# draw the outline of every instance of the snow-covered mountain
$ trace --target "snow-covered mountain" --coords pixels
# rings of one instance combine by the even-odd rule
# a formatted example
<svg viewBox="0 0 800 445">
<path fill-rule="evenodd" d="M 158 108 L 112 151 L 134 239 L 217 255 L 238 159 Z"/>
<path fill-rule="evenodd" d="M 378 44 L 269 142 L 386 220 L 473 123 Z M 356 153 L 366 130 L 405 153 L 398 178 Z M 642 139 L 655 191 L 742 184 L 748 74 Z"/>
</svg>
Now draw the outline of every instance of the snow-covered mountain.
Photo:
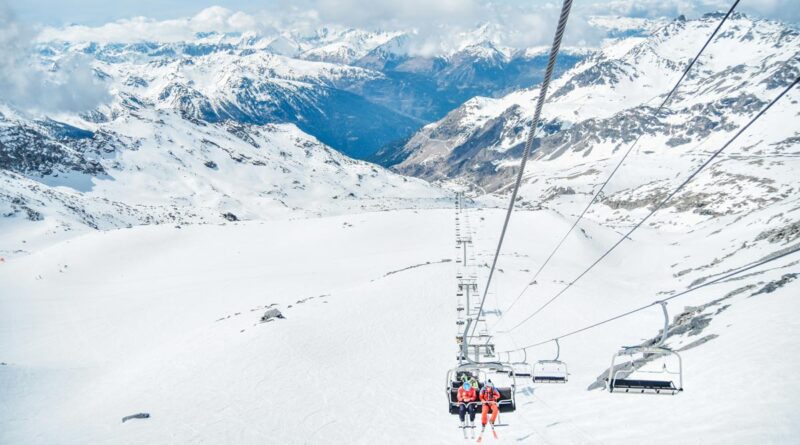
<svg viewBox="0 0 800 445">
<path fill-rule="evenodd" d="M 381 73 L 347 65 L 308 61 L 274 54 L 265 49 L 258 49 L 259 40 L 245 39 L 235 45 L 223 42 L 205 43 L 201 42 L 157 44 L 72 44 L 58 51 L 51 49 L 45 53 L 45 60 L 57 67 L 60 60 L 76 53 L 89 53 L 95 57 L 94 67 L 98 75 L 105 80 L 118 95 L 123 95 L 133 102 L 151 105 L 159 109 L 176 109 L 187 119 L 212 123 L 230 120 L 243 124 L 291 123 L 350 156 L 364 158 L 381 145 L 404 137 L 419 127 L 421 121 L 375 103 L 362 95 L 350 93 L 351 86 L 378 81 L 384 77 Z"/>
<path fill-rule="evenodd" d="M 455 365 L 456 263 L 452 209 L 415 209 L 306 219 L 241 222 L 227 225 L 153 226 L 86 233 L 7 260 L 0 269 L 0 442 L 13 444 L 222 443 L 350 444 L 469 443 L 445 404 L 445 375 Z M 669 302 L 672 325 L 667 343 L 683 356 L 684 391 L 674 396 L 611 394 L 595 385 L 619 346 L 636 344 L 656 336 L 663 323 L 658 307 L 561 341 L 561 358 L 570 366 L 568 384 L 533 384 L 530 378 L 517 378 L 517 411 L 501 414 L 497 440 L 484 435 L 487 443 L 649 443 L 660 445 L 679 443 L 795 443 L 800 427 L 793 419 L 800 390 L 796 373 L 800 274 L 796 255 Z M 797 244 L 799 232 L 773 220 L 775 231 L 764 231 L 760 217 L 731 215 L 696 226 L 690 234 L 667 227 L 645 227 L 619 252 L 523 329 L 494 338 L 500 351 L 544 340 L 638 307 Z M 549 209 L 515 213 L 493 292 L 487 300 L 489 324 L 515 298 L 555 241 L 553 234 L 565 232 L 572 220 Z M 507 327 L 531 312 L 619 236 L 613 228 L 587 219 L 536 285 L 504 320 Z M 490 263 L 503 214 L 499 209 L 471 208 L 471 234 L 477 264 Z M 529 351 L 528 361 L 553 358 L 555 348 L 551 344 Z M 286 318 L 261 323 L 266 308 L 278 308 Z M 797 203 L 774 211 L 797 218 Z M 121 417 L 144 412 L 151 417 L 120 423 Z M 393 400 L 398 385 L 413 396 Z M 481 266 L 478 278 L 486 280 L 486 268 Z"/>
<path fill-rule="evenodd" d="M 449 195 L 440 188 L 343 155 L 291 122 L 249 121 L 241 115 L 266 116 L 280 94 L 293 112 L 325 103 L 315 93 L 347 83 L 380 85 L 435 59 L 418 58 L 398 72 L 296 58 L 315 47 L 291 36 L 247 40 L 253 51 L 238 49 L 240 36 L 198 36 L 230 47 L 198 47 L 185 43 L 56 47 L 42 55 L 51 62 L 75 50 L 96 54 L 95 73 L 112 87 L 113 103 L 84 114 L 33 115 L 0 106 L 0 444 L 236 443 L 341 444 L 468 442 L 445 404 L 446 372 L 456 364 L 457 276 L 465 272 L 454 244 L 454 213 Z M 676 21 L 645 37 L 634 31 L 565 73 L 554 84 L 541 140 L 529 169 L 486 302 L 485 316 L 499 351 L 548 340 L 725 276 L 729 272 L 798 248 L 800 240 L 800 123 L 800 91 L 791 91 L 674 200 L 574 285 L 567 285 L 671 189 L 800 72 L 797 31 L 780 24 L 734 16 L 665 112 L 651 118 L 653 109 L 719 17 Z M 601 388 L 612 355 L 622 345 L 643 344 L 658 336 L 663 322 L 658 306 L 561 339 L 560 358 L 569 364 L 569 383 L 541 385 L 521 376 L 516 383 L 517 411 L 502 414 L 494 443 L 794 444 L 800 432 L 797 413 L 800 258 L 796 253 L 670 301 L 666 344 L 683 356 L 684 391 L 674 396 L 611 394 Z M 467 203 L 458 234 L 470 237 L 470 273 L 484 286 L 504 217 L 505 197 L 537 91 L 522 90 L 498 99 L 475 98 L 413 138 L 398 169 L 443 182 L 499 192 Z M 535 283 L 531 278 L 632 140 L 643 132 L 641 143 Z M 479 41 L 457 48 L 493 66 L 511 63 L 515 53 Z M 566 286 L 569 290 L 528 323 L 508 331 Z M 529 363 L 555 355 L 550 342 L 527 353 Z M 455 70 L 465 82 L 477 82 L 479 70 Z M 266 309 L 279 309 L 286 318 L 262 321 Z M 145 412 L 149 418 L 119 419 Z M 507 311 L 526 285 L 529 290 Z"/>
<path fill-rule="evenodd" d="M 546 48 L 531 48 L 516 50 L 501 46 L 488 39 L 466 44 L 443 55 L 430 56 L 414 55 L 408 52 L 409 36 L 401 35 L 378 47 L 357 61 L 355 65 L 382 72 L 387 78 L 402 85 L 417 86 L 419 100 L 408 101 L 408 88 L 401 89 L 399 96 L 395 89 L 386 88 L 382 91 L 368 91 L 366 95 L 384 106 L 398 108 L 404 113 L 420 117 L 426 121 L 438 119 L 464 102 L 476 96 L 501 96 L 522 86 L 532 86 L 542 80 L 547 60 Z M 593 51 L 586 48 L 566 48 L 556 68 L 557 75 L 564 72 Z M 372 158 L 384 165 L 396 164 L 396 145 L 390 145 L 375 153 Z M 468 37 L 466 41 L 475 40 Z"/>
<path fill-rule="evenodd" d="M 475 95 L 498 95 L 520 87 L 534 85 L 540 78 L 546 57 L 537 50 L 512 51 L 485 40 L 439 55 L 426 57 L 409 55 L 409 33 L 323 27 L 310 35 L 287 30 L 275 35 L 257 33 L 197 33 L 193 39 L 182 41 L 146 41 L 131 43 L 83 40 L 59 41 L 57 32 L 44 35 L 38 46 L 42 63 L 55 70 L 66 60 L 78 55 L 91 57 L 98 76 L 110 83 L 117 92 L 131 95 L 137 100 L 180 110 L 186 117 L 212 122 L 232 120 L 245 124 L 292 123 L 321 141 L 352 157 L 390 163 L 390 151 L 424 124 L 437 119 Z M 586 50 L 576 50 L 572 56 L 562 59 L 560 71 L 570 67 L 585 55 Z M 374 153 L 384 146 L 391 147 L 379 156 Z M 465 41 L 472 42 L 476 36 L 468 35 Z"/>
<path fill-rule="evenodd" d="M 347 155 L 364 158 L 387 143 L 405 138 L 424 122 L 411 111 L 427 108 L 411 104 L 440 102 L 448 95 L 423 77 L 398 79 L 375 69 L 354 66 L 372 50 L 400 37 L 401 33 L 324 28 L 309 37 L 286 31 L 276 36 L 257 33 L 197 33 L 192 40 L 135 43 L 58 39 L 59 33 L 39 42 L 37 62 L 42 70 L 57 74 L 70 68 L 75 57 L 88 58 L 95 78 L 110 92 L 111 102 L 77 116 L 73 113 L 33 114 L 5 104 L 0 109 L 0 201 L 5 227 L 37 228 L 33 232 L 56 234 L 65 230 L 102 229 L 157 223 L 188 223 L 314 215 L 436 204 L 443 192 L 420 181 L 404 178 L 379 167 L 350 159 Z M 20 250 L 23 237 L 14 236 L 14 247 L 6 247 L 5 252 Z M 338 57 L 336 48 L 346 48 L 347 57 Z M 391 98 L 406 97 L 401 106 Z M 483 89 L 501 88 L 487 83 Z M 450 108 L 458 105 L 447 97 Z"/>
<path fill-rule="evenodd" d="M 434 205 L 445 194 L 420 180 L 402 177 L 378 166 L 346 157 L 290 124 L 247 125 L 230 121 L 214 123 L 190 120 L 173 109 L 162 110 L 126 99 L 110 107 L 108 118 L 95 123 L 77 120 L 79 127 L 47 121 L 28 120 L 6 109 L 0 117 L 0 207 L 7 235 L 17 226 L 33 232 L 118 228 L 146 224 L 218 223 L 233 220 L 295 217 L 414 206 Z M 26 248 L 15 234 L 5 241 L 4 253 Z"/>
<path fill-rule="evenodd" d="M 644 134 L 640 144 L 640 156 L 672 156 L 683 153 L 690 158 L 719 144 L 776 94 L 800 69 L 797 53 L 800 37 L 796 29 L 783 24 L 735 15 L 708 49 L 665 110 L 653 117 L 653 111 L 673 85 L 690 59 L 721 18 L 717 13 L 695 20 L 677 19 L 647 37 L 633 37 L 612 42 L 555 80 L 551 86 L 533 164 L 529 170 L 531 181 L 548 171 L 568 165 L 591 165 L 584 179 L 595 184 L 605 173 L 605 165 L 640 134 Z M 455 180 L 477 185 L 489 191 L 500 189 L 509 183 L 519 159 L 538 92 L 536 88 L 516 91 L 502 98 L 473 98 L 436 123 L 425 126 L 397 154 L 404 161 L 396 166 L 397 171 L 433 180 Z M 779 154 L 796 147 L 797 125 L 781 125 L 796 111 L 789 99 L 780 111 L 774 110 L 764 117 L 762 129 L 754 138 L 764 140 L 759 152 Z"/>
<path fill-rule="evenodd" d="M 398 37 L 406 34 L 398 31 L 392 32 L 378 32 L 355 29 L 333 30 L 327 27 L 318 31 L 314 38 L 304 40 L 313 47 L 297 55 L 303 59 L 345 64 L 352 64 L 377 48 Z"/>
</svg>

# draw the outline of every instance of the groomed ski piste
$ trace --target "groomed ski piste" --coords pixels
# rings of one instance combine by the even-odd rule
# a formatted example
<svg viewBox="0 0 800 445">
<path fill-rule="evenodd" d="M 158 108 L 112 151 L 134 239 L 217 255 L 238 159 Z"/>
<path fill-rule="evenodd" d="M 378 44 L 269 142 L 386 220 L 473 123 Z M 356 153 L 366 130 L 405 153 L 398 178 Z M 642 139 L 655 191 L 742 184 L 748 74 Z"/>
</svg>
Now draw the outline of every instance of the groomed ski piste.
<svg viewBox="0 0 800 445">
<path fill-rule="evenodd" d="M 455 285 L 454 212 L 453 208 L 378 212 L 319 218 L 177 227 L 156 226 L 83 233 L 0 265 L 0 443 L 8 444 L 309 443 L 466 443 L 456 417 L 447 413 L 445 372 L 455 365 Z M 502 414 L 497 439 L 486 434 L 483 443 L 794 443 L 800 432 L 794 417 L 799 396 L 796 340 L 800 333 L 798 284 L 785 276 L 797 269 L 797 258 L 788 257 L 733 280 L 710 286 L 671 303 L 672 313 L 709 302 L 746 286 L 728 300 L 704 310 L 711 320 L 667 341 L 675 349 L 711 335 L 707 342 L 683 351 L 686 391 L 674 396 L 610 394 L 602 389 L 587 390 L 608 367 L 616 348 L 658 335 L 662 318 L 658 307 L 561 341 L 561 358 L 571 366 L 567 385 L 538 385 L 520 378 L 517 387 L 517 412 Z M 500 350 L 563 333 L 655 300 L 659 292 L 685 289 L 693 280 L 736 268 L 778 249 L 767 241 L 725 257 L 735 239 L 752 239 L 766 217 L 798 211 L 787 206 L 764 215 L 729 217 L 685 231 L 643 229 L 624 251 L 601 264 L 589 278 L 512 337 L 496 336 Z M 564 233 L 572 220 L 553 210 L 516 212 L 498 279 L 486 304 L 505 308 L 515 296 L 554 241 L 553 233 Z M 540 282 L 546 289 L 519 302 L 519 317 L 535 309 L 544 297 L 620 235 L 613 230 L 587 220 Z M 477 262 L 489 260 L 504 211 L 474 205 L 469 211 Z M 286 319 L 259 323 L 269 306 L 280 308 Z M 551 358 L 552 347 L 546 346 L 529 359 Z M 147 412 L 152 417 L 121 422 L 122 416 Z"/>
</svg>

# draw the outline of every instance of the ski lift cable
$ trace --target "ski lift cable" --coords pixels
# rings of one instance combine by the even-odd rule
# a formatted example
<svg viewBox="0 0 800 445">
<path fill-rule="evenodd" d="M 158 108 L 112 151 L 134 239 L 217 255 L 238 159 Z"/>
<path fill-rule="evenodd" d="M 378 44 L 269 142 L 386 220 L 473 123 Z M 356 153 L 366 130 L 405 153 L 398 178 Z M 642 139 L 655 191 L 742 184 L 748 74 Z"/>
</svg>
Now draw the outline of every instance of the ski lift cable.
<svg viewBox="0 0 800 445">
<path fill-rule="evenodd" d="M 494 322 L 493 327 L 500 323 L 506 313 L 510 311 L 536 280 L 540 274 L 559 250 L 565 241 L 578 225 L 590 208 L 599 198 L 610 181 L 620 168 L 629 155 L 638 144 L 644 132 L 641 132 L 620 159 L 616 165 L 585 207 L 569 229 L 563 236 L 545 260 L 540 266 L 513 302 L 501 313 L 499 318 Z M 656 116 L 667 105 L 682 82 L 691 70 L 695 63 L 703 53 L 708 46 L 739 3 L 741 0 L 736 0 L 703 45 L 696 55 L 687 66 L 678 80 L 662 102 L 651 115 Z"/>
<path fill-rule="evenodd" d="M 544 103 L 547 96 L 547 91 L 555 68 L 555 64 L 572 5 L 572 0 L 564 0 L 549 56 L 547 67 L 542 81 L 535 111 L 530 127 L 515 183 L 512 193 L 502 229 L 490 270 L 477 315 L 480 318 L 496 267 L 509 222 L 523 177 L 526 164 L 532 148 L 535 135 Z M 475 329 L 473 325 L 473 334 Z"/>
<path fill-rule="evenodd" d="M 663 207 L 703 170 L 720 154 L 729 146 L 767 111 L 787 93 L 800 82 L 800 75 L 764 107 L 746 124 L 739 129 L 722 147 L 717 150 L 696 169 L 676 188 L 665 198 L 661 201 L 643 218 L 626 233 L 599 257 L 550 299 L 531 314 L 520 322 L 504 332 L 510 332 L 524 324 L 543 310 L 566 292 L 571 287 L 611 253 L 628 238 L 635 231 L 640 227 L 654 214 Z"/>
<path fill-rule="evenodd" d="M 500 352 L 500 354 L 505 353 L 511 353 L 523 351 L 540 346 L 581 333 L 628 316 L 652 307 L 662 304 L 700 289 L 726 280 L 766 264 L 799 252 L 800 252 L 800 243 L 791 248 L 775 255 L 768 256 L 754 263 L 747 265 L 716 278 L 685 290 L 669 297 L 662 299 L 615 316 L 566 333 L 553 338 L 531 344 L 518 348 Z"/>
</svg>

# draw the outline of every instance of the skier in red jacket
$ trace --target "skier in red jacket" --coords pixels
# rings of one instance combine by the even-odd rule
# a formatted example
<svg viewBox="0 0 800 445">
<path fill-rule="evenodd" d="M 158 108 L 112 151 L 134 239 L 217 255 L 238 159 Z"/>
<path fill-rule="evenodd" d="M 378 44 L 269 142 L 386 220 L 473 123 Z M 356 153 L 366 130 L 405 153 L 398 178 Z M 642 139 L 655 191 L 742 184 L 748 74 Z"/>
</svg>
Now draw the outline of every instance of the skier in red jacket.
<svg viewBox="0 0 800 445">
<path fill-rule="evenodd" d="M 466 415 L 468 412 L 470 416 L 469 421 L 471 427 L 473 425 L 476 413 L 476 404 L 470 402 L 475 402 L 477 399 L 476 389 L 472 386 L 470 382 L 466 382 L 458 389 L 457 396 L 457 400 L 459 403 L 459 416 L 462 428 L 466 427 L 465 420 Z"/>
<path fill-rule="evenodd" d="M 492 414 L 490 421 L 493 427 L 499 412 L 499 408 L 497 402 L 501 396 L 499 392 L 494 387 L 491 381 L 487 380 L 484 387 L 480 392 L 480 401 L 483 402 L 482 409 L 482 427 L 485 429 L 488 413 L 491 408 Z"/>
</svg>

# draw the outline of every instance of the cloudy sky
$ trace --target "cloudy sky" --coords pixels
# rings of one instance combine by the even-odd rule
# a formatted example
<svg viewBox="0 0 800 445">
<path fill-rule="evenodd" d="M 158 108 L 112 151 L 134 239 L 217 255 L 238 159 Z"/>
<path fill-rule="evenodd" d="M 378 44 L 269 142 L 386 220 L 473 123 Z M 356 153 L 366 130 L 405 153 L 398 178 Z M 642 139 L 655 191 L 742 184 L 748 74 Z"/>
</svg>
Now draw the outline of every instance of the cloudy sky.
<svg viewBox="0 0 800 445">
<path fill-rule="evenodd" d="M 480 23 L 494 23 L 492 40 L 503 45 L 519 48 L 549 44 L 561 1 L 554 0 L 250 0 L 56 0 L 0 0 L 0 15 L 6 14 L 14 22 L 41 35 L 43 39 L 113 41 L 150 40 L 169 41 L 190 39 L 198 31 L 258 31 L 269 33 L 278 29 L 310 32 L 323 24 L 372 29 L 415 31 L 417 37 L 410 51 L 430 54 L 452 45 L 443 40 L 456 38 L 460 32 L 472 30 Z M 727 9 L 733 0 L 575 0 L 564 44 L 574 46 L 594 46 L 606 33 L 588 24 L 588 17 L 595 15 L 615 15 L 637 18 L 673 18 L 683 14 L 690 18 L 712 11 Z M 800 23 L 800 0 L 743 0 L 738 10 L 755 16 Z"/>
<path fill-rule="evenodd" d="M 241 11 L 250 15 L 270 15 L 274 17 L 285 15 L 287 11 L 314 16 L 324 22 L 341 24 L 347 26 L 428 25 L 432 22 L 459 22 L 480 20 L 488 17 L 500 17 L 510 10 L 530 14 L 556 8 L 559 0 L 306 0 L 47 0 L 0 0 L 6 3 L 19 20 L 31 24 L 43 24 L 53 26 L 76 24 L 95 26 L 140 15 L 160 20 L 191 16 L 208 7 L 218 5 L 234 11 Z M 610 13 L 636 17 L 672 17 L 682 14 L 693 16 L 712 10 L 726 9 L 733 0 L 575 0 L 574 9 L 579 13 Z M 743 0 L 739 9 L 752 14 L 772 18 L 779 18 L 797 23 L 800 19 L 800 0 Z"/>
<path fill-rule="evenodd" d="M 62 70 L 64 79 L 43 79 L 40 71 L 30 71 L 33 44 L 41 40 L 106 41 L 125 42 L 145 40 L 174 41 L 191 39 L 195 33 L 203 31 L 260 31 L 266 33 L 288 29 L 308 33 L 322 25 L 329 25 L 415 32 L 414 46 L 408 51 L 428 55 L 445 50 L 460 38 L 460 33 L 469 31 L 484 23 L 492 24 L 492 40 L 503 45 L 520 48 L 549 44 L 561 4 L 559 0 L 214 0 L 0 0 L 0 98 L 17 102 L 25 101 L 32 107 L 57 102 L 59 109 L 79 109 L 103 99 L 106 94 L 104 88 L 97 88 L 97 95 L 85 94 L 94 81 L 87 65 L 79 60 L 71 61 L 75 69 Z M 605 31 L 589 24 L 588 18 L 595 15 L 614 15 L 636 18 L 673 18 L 683 14 L 692 19 L 707 12 L 728 9 L 733 0 L 575 0 L 564 44 L 575 46 L 594 46 L 605 36 Z M 800 0 L 742 0 L 737 10 L 758 17 L 800 24 Z M 76 96 L 61 85 L 83 85 L 81 96 Z"/>
</svg>

